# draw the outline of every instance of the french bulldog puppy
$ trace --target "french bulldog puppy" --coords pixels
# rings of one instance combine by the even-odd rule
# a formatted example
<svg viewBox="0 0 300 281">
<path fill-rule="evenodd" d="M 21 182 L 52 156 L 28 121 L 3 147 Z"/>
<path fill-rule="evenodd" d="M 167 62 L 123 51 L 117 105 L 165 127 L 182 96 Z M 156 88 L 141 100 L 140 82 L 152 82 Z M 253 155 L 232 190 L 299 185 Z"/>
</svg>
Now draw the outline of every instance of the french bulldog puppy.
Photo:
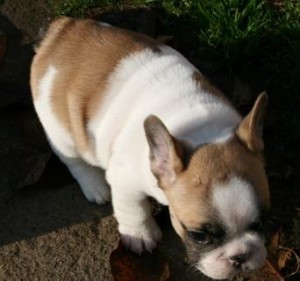
<svg viewBox="0 0 300 281">
<path fill-rule="evenodd" d="M 31 70 L 31 85 L 34 105 L 53 150 L 67 166 L 88 200 L 101 204 L 111 200 L 123 243 L 135 253 L 154 249 L 162 237 L 161 231 L 151 214 L 150 205 L 147 198 L 152 197 L 162 204 L 168 205 L 173 227 L 184 243 L 191 261 L 195 267 L 208 276 L 215 279 L 230 278 L 241 272 L 256 270 L 264 264 L 266 253 L 264 242 L 258 228 L 262 212 L 269 207 L 269 189 L 262 154 L 264 146 L 262 138 L 262 121 L 268 97 L 264 92 L 258 97 L 251 111 L 245 118 L 241 117 L 226 98 L 206 80 L 200 72 L 175 50 L 143 35 L 117 28 L 91 20 L 78 20 L 62 17 L 52 23 L 36 51 Z"/>
</svg>

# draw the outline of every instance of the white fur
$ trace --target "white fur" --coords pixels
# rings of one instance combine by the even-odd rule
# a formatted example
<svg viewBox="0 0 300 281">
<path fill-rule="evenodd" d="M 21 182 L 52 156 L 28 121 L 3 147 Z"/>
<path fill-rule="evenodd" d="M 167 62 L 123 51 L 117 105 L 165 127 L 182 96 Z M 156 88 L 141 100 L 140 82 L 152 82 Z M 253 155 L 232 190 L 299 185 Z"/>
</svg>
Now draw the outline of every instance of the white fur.
<svg viewBox="0 0 300 281">
<path fill-rule="evenodd" d="M 107 184 L 105 180 L 104 171 L 99 168 L 100 167 L 95 167 L 90 165 L 80 158 L 74 158 L 66 157 L 56 150 L 54 146 L 52 145 L 53 150 L 60 159 L 68 168 L 72 175 L 77 181 L 80 186 L 82 191 L 87 199 L 92 202 L 98 203 L 100 205 L 110 201 L 111 197 L 110 189 Z"/>
<path fill-rule="evenodd" d="M 213 205 L 217 211 L 219 216 L 229 232 L 235 233 L 257 219 L 259 214 L 258 209 L 257 203 L 257 199 L 254 193 L 254 188 L 247 182 L 237 177 L 233 177 L 224 185 L 218 185 L 214 186 L 212 199 Z"/>
<path fill-rule="evenodd" d="M 200 93 L 191 77 L 196 70 L 189 62 L 178 53 L 169 47 L 163 47 L 161 53 L 154 53 L 149 50 L 134 54 L 124 59 L 119 65 L 114 73 L 110 76 L 108 89 L 97 115 L 89 124 L 89 132 L 95 136 L 97 145 L 96 152 L 101 167 L 107 168 L 112 152 L 129 150 L 134 149 L 133 153 L 138 155 L 137 146 L 144 152 L 147 147 L 143 130 L 143 122 L 148 115 L 154 114 L 161 118 L 171 132 L 179 138 L 185 138 L 194 145 L 207 142 L 218 142 L 225 136 L 225 141 L 232 133 L 233 129 L 242 118 L 229 106 L 223 103 L 222 99 L 203 91 Z"/>
<path fill-rule="evenodd" d="M 53 84 L 58 73 L 57 69 L 53 65 L 49 65 L 48 69 L 44 75 L 40 80 L 38 86 L 38 98 L 34 100 L 34 105 L 40 120 L 46 132 L 46 133 L 54 147 L 63 154 L 68 157 L 76 157 L 77 153 L 74 147 L 74 143 L 70 133 L 66 130 L 60 122 L 53 113 L 51 106 L 51 93 Z"/>
<path fill-rule="evenodd" d="M 119 224 L 119 230 L 130 248 L 140 253 L 143 243 L 150 251 L 161 237 L 161 232 L 151 216 L 150 208 L 146 196 L 152 196 L 160 202 L 167 205 L 167 200 L 162 190 L 157 187 L 157 182 L 150 170 L 148 154 L 149 150 L 143 128 L 143 122 L 148 115 L 153 114 L 160 117 L 172 134 L 194 146 L 208 142 L 224 142 L 233 135 L 233 129 L 240 122 L 241 118 L 231 107 L 223 102 L 221 98 L 197 88 L 196 84 L 192 77 L 196 70 L 187 60 L 174 50 L 168 47 L 162 47 L 160 52 L 154 52 L 146 50 L 131 55 L 123 59 L 115 71 L 111 74 L 103 103 L 99 106 L 99 110 L 95 117 L 87 124 L 88 132 L 95 144 L 94 159 L 98 166 L 106 170 L 106 178 L 111 186 L 114 211 Z M 35 103 L 41 120 L 51 141 L 59 152 L 68 157 L 76 157 L 71 137 L 54 118 L 49 101 L 52 84 L 59 70 L 50 65 L 48 70 L 40 83 L 40 96 Z M 73 172 L 79 182 L 85 182 L 83 172 L 85 168 L 81 168 L 80 172 Z M 97 201 L 98 194 L 95 190 L 95 196 L 89 196 L 89 200 Z M 96 186 L 99 182 L 95 180 L 91 185 Z"/>
<path fill-rule="evenodd" d="M 264 242 L 257 234 L 246 232 L 232 238 L 228 242 L 221 246 L 210 252 L 200 260 L 196 266 L 198 269 L 208 276 L 214 279 L 220 279 L 231 278 L 237 274 L 229 259 L 233 256 L 241 254 L 245 254 L 249 256 L 249 259 L 242 265 L 241 270 L 246 271 L 256 270 L 263 265 L 266 258 L 266 250 L 264 246 Z"/>
<path fill-rule="evenodd" d="M 231 263 L 229 258 L 238 255 L 245 254 L 250 257 L 242 266 L 241 270 L 250 271 L 256 269 L 263 265 L 266 255 L 266 251 L 264 245 L 264 241 L 256 234 L 248 230 L 248 226 L 258 218 L 258 208 L 255 195 L 250 184 L 238 177 L 232 177 L 224 186 L 218 185 L 214 186 L 212 196 L 212 202 L 218 216 L 221 220 L 222 224 L 226 227 L 226 237 L 228 237 L 224 244 L 209 253 L 198 262 L 197 267 L 208 276 L 215 279 L 219 279 L 230 278 L 234 276 L 236 272 Z"/>
</svg>

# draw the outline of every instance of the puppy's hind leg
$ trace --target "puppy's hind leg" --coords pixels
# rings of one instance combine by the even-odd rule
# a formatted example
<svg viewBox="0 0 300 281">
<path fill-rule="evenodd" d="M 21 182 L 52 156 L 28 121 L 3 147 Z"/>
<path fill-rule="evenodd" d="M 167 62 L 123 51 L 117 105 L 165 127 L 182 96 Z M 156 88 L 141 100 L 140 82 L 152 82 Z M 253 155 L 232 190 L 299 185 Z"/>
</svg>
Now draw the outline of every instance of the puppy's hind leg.
<svg viewBox="0 0 300 281">
<path fill-rule="evenodd" d="M 109 186 L 105 180 L 104 172 L 102 169 L 90 165 L 80 158 L 71 158 L 65 156 L 59 152 L 54 148 L 53 150 L 64 164 L 66 165 L 73 176 L 77 181 L 81 188 L 81 189 L 85 196 L 89 201 L 97 203 L 101 205 L 106 203 L 111 200 L 111 194 Z"/>
</svg>

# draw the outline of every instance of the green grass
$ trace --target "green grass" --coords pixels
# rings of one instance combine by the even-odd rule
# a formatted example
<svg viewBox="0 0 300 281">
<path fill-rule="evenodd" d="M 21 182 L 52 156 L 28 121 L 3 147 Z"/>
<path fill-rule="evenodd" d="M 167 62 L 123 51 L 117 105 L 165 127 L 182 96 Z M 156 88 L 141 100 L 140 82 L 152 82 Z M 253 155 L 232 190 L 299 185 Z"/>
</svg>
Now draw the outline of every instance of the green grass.
<svg viewBox="0 0 300 281">
<path fill-rule="evenodd" d="M 180 29 L 182 33 L 194 32 L 196 41 L 195 51 L 200 58 L 205 58 L 215 70 L 227 71 L 237 75 L 245 80 L 254 80 L 253 84 L 261 84 L 261 89 L 266 89 L 270 96 L 271 101 L 281 114 L 276 137 L 278 142 L 273 142 L 276 146 L 281 140 L 287 144 L 286 140 L 293 142 L 300 138 L 300 118 L 298 106 L 300 102 L 300 1 L 287 0 L 281 2 L 281 7 L 275 7 L 263 0 L 209 0 L 205 1 L 187 0 L 180 1 L 172 0 L 164 0 L 163 6 L 171 16 L 168 22 L 170 31 Z M 185 30 L 181 29 L 185 25 Z"/>
<path fill-rule="evenodd" d="M 91 9 L 98 7 L 108 6 L 109 5 L 113 5 L 114 1 L 108 0 L 69 0 L 65 1 L 55 0 L 49 0 L 50 5 L 54 12 L 55 16 L 68 16 L 79 17 L 83 17 L 88 10 Z"/>
<path fill-rule="evenodd" d="M 261 63 L 270 70 L 279 71 L 268 65 L 273 65 L 274 58 L 285 61 L 290 57 L 299 54 L 300 46 L 299 40 L 295 41 L 295 37 L 299 36 L 300 6 L 300 1 L 284 1 L 284 6 L 281 10 L 275 9 L 269 5 L 267 1 L 263 0 L 172 0 L 71 0 L 64 1 L 59 0 L 49 0 L 54 10 L 55 15 L 66 15 L 80 17 L 84 16 L 88 11 L 95 8 L 110 9 L 116 9 L 128 6 L 135 7 L 144 5 L 151 6 L 155 5 L 164 9 L 167 29 L 171 33 L 176 33 L 177 28 L 182 29 L 179 25 L 185 26 L 190 30 L 196 31 L 198 47 L 196 51 L 202 56 L 208 57 L 217 67 L 221 67 L 226 64 L 232 65 L 242 63 L 256 57 L 261 57 Z M 279 45 L 281 46 L 281 51 L 274 54 L 274 50 L 279 50 Z"/>
<path fill-rule="evenodd" d="M 178 19 L 182 19 L 184 24 L 198 30 L 198 43 L 201 44 L 202 51 L 207 53 L 212 56 L 214 60 L 218 59 L 229 63 L 233 63 L 237 61 L 242 61 L 246 58 L 263 54 L 266 56 L 270 49 L 278 49 L 277 44 L 288 45 L 288 51 L 299 52 L 299 42 L 294 41 L 295 32 L 299 32 L 300 6 L 300 1 L 286 1 L 283 9 L 279 11 L 270 6 L 265 0 L 225 0 L 221 1 L 215 0 L 204 1 L 186 0 L 182 1 L 170 0 L 165 0 L 163 3 L 164 8 Z"/>
<path fill-rule="evenodd" d="M 48 0 L 53 11 L 55 16 L 63 16 L 84 17 L 88 11 L 96 8 L 100 8 L 104 10 L 119 9 L 126 7 L 136 7 L 149 4 L 154 1 L 148 0 L 65 0 Z"/>
<path fill-rule="evenodd" d="M 92 9 L 99 8 L 105 11 L 112 9 L 122 9 L 127 7 L 154 6 L 160 9 L 164 19 L 163 33 L 181 38 L 181 45 L 185 44 L 186 48 L 193 51 L 194 55 L 209 62 L 210 68 L 214 70 L 227 71 L 245 79 L 257 79 L 256 84 L 260 84 L 262 88 L 267 90 L 276 104 L 283 105 L 287 108 L 282 116 L 283 122 L 279 132 L 283 136 L 292 132 L 294 140 L 300 137 L 300 130 L 292 130 L 299 127 L 300 119 L 296 106 L 299 102 L 300 81 L 299 77 L 300 69 L 300 0 L 282 0 L 279 8 L 269 4 L 273 1 L 259 0 L 145 0 L 49 0 L 56 15 L 65 15 L 83 17 Z"/>
</svg>

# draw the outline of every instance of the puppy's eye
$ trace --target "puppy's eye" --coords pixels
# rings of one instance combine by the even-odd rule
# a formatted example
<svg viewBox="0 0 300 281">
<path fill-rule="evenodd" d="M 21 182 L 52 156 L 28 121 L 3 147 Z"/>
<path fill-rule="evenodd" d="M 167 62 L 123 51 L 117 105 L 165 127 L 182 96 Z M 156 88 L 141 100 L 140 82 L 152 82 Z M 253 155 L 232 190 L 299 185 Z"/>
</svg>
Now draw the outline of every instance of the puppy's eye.
<svg viewBox="0 0 300 281">
<path fill-rule="evenodd" d="M 209 234 L 203 231 L 188 231 L 188 233 L 189 237 L 197 243 L 200 244 L 207 244 L 211 242 L 211 238 L 210 238 Z"/>
</svg>

